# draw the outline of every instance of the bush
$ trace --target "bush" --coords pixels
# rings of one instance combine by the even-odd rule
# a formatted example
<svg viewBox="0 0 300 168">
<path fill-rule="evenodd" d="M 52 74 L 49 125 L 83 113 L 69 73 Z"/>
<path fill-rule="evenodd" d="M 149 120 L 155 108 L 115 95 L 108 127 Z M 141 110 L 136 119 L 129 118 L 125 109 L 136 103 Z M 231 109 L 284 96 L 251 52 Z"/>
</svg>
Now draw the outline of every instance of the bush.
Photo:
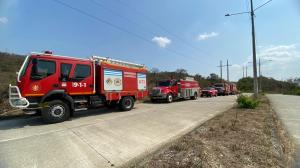
<svg viewBox="0 0 300 168">
<path fill-rule="evenodd" d="M 300 96 L 300 88 L 298 88 L 296 92 L 297 93 L 295 94 Z"/>
<path fill-rule="evenodd" d="M 252 98 L 248 96 L 242 95 L 240 95 L 237 100 L 237 102 L 240 108 L 254 109 L 259 105 L 259 101 Z"/>
</svg>

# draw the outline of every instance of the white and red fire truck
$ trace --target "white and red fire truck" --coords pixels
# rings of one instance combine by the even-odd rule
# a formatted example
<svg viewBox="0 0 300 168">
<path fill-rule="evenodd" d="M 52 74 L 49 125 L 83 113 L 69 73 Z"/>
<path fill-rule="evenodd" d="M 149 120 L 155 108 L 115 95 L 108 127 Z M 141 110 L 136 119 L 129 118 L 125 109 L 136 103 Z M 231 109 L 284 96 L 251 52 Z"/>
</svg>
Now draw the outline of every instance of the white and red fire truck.
<svg viewBox="0 0 300 168">
<path fill-rule="evenodd" d="M 185 78 L 187 79 L 173 80 L 167 80 L 159 81 L 156 87 L 154 87 L 150 93 L 150 97 L 152 102 L 154 102 L 158 100 L 164 100 L 169 103 L 173 102 L 173 100 L 180 99 L 197 99 L 200 94 L 200 87 L 197 81 L 190 77 Z"/>
<path fill-rule="evenodd" d="M 103 106 L 119 106 L 121 110 L 127 111 L 133 108 L 135 100 L 143 99 L 148 94 L 146 84 L 146 67 L 143 65 L 102 57 L 94 56 L 89 59 L 82 59 L 73 57 L 54 55 L 50 52 L 42 53 L 31 53 L 25 60 L 18 74 L 17 81 L 17 86 L 9 86 L 9 101 L 11 106 L 24 109 L 27 113 L 35 111 L 40 111 L 44 121 L 50 123 L 61 122 L 68 119 L 76 111 L 86 110 L 90 108 L 95 108 Z"/>
</svg>

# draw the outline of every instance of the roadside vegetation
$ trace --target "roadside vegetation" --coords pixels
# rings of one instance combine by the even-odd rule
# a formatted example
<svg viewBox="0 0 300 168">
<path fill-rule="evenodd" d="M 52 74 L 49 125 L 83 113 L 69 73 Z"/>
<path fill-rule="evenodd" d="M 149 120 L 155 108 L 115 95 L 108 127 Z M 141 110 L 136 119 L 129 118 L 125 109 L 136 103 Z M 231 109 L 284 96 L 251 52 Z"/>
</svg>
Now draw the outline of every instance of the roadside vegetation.
<svg viewBox="0 0 300 168">
<path fill-rule="evenodd" d="M 0 100 L 0 117 L 8 114 L 5 112 L 13 110 L 12 109 L 8 102 L 8 85 L 11 84 L 16 84 L 16 73 L 20 68 L 22 64 L 25 57 L 24 56 L 10 53 L 6 53 L 0 52 Z M 14 111 L 7 115 L 19 115 L 21 111 Z"/>
<path fill-rule="evenodd" d="M 271 78 L 263 77 L 261 79 L 262 88 L 260 89 L 265 93 L 276 93 L 283 94 L 296 95 L 300 95 L 300 78 L 292 79 L 290 79 L 286 81 L 279 81 L 275 79 Z M 238 81 L 237 84 L 237 88 L 242 92 L 252 92 L 253 90 L 253 78 L 249 77 L 245 78 L 243 78 Z"/>
<path fill-rule="evenodd" d="M 253 97 L 244 95 L 239 95 L 237 99 L 238 106 L 241 108 L 251 109 L 255 109 L 257 106 L 258 108 L 258 106 L 260 102 L 258 99 L 254 99 Z"/>
<path fill-rule="evenodd" d="M 247 109 L 235 107 L 217 116 L 201 125 L 189 133 L 178 139 L 166 145 L 160 149 L 144 158 L 137 159 L 124 167 L 168 168 L 175 167 L 230 167 L 234 168 L 247 167 L 280 167 L 284 168 L 293 166 L 294 145 L 278 119 L 275 112 L 273 111 L 267 98 L 262 96 L 261 102 L 256 109 Z"/>
</svg>

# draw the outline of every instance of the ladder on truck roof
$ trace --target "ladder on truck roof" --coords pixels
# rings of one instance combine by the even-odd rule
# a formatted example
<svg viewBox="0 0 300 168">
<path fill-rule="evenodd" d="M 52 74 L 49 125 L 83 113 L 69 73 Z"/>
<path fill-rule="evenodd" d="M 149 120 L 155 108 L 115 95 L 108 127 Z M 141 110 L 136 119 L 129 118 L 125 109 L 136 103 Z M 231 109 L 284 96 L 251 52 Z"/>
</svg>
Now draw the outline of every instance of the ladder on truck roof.
<svg viewBox="0 0 300 168">
<path fill-rule="evenodd" d="M 146 66 L 142 64 L 138 64 L 124 61 L 113 59 L 104 57 L 96 56 L 92 56 L 92 59 L 99 62 L 107 62 L 113 64 L 117 64 L 117 65 L 129 67 L 134 68 L 146 68 Z"/>
</svg>

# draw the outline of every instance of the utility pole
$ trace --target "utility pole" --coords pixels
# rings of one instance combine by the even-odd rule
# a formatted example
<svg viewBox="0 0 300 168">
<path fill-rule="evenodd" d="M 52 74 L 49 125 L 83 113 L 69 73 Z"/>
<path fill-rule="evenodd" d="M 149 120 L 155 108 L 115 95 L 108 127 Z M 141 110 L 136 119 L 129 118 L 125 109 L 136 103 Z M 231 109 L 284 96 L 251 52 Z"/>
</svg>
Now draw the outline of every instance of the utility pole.
<svg viewBox="0 0 300 168">
<path fill-rule="evenodd" d="M 245 78 L 245 66 L 243 65 L 242 69 L 243 67 L 243 78 Z"/>
<path fill-rule="evenodd" d="M 222 61 L 220 61 L 220 73 L 221 83 L 222 81 L 222 67 L 223 69 Z"/>
<path fill-rule="evenodd" d="M 227 69 L 227 80 L 229 83 L 229 66 L 233 66 L 231 65 L 229 65 L 228 60 L 227 58 L 227 65 L 226 63 Z"/>
<path fill-rule="evenodd" d="M 247 73 L 248 67 L 246 63 L 246 65 L 246 79 L 248 77 Z"/>
<path fill-rule="evenodd" d="M 220 65 L 216 67 L 220 67 L 220 72 L 221 82 L 223 82 L 223 73 L 222 70 L 223 72 L 222 68 L 225 66 L 227 66 L 222 64 L 222 60 L 220 60 Z"/>
<path fill-rule="evenodd" d="M 263 91 L 262 90 L 262 82 L 261 69 L 261 60 L 259 57 L 259 92 Z"/>
<path fill-rule="evenodd" d="M 260 57 L 259 60 L 259 68 L 258 66 L 259 72 L 259 90 L 261 93 L 262 89 L 262 75 L 261 68 L 261 64 L 267 61 L 274 61 L 272 60 L 266 60 L 262 62 Z"/>
<path fill-rule="evenodd" d="M 251 15 L 252 31 L 252 42 L 253 58 L 253 84 L 254 88 L 253 89 L 254 93 L 254 97 L 257 98 L 258 96 L 258 85 L 257 74 L 257 70 L 256 53 L 256 49 L 255 32 L 255 28 L 254 15 L 255 17 L 253 6 L 253 0 L 250 0 L 251 4 Z"/>
<path fill-rule="evenodd" d="M 272 1 L 273 0 L 268 0 L 268 1 L 259 6 L 254 9 L 253 6 L 253 0 L 250 0 L 251 6 L 251 11 L 235 13 L 233 14 L 226 14 L 225 16 L 239 15 L 242 14 L 250 13 L 251 17 L 252 36 L 252 43 L 253 61 L 253 82 L 254 88 L 253 86 L 254 97 L 257 98 L 258 94 L 258 87 L 257 70 L 256 52 L 255 29 L 255 24 L 254 19 L 255 13 L 253 12 L 259 9 Z"/>
</svg>

